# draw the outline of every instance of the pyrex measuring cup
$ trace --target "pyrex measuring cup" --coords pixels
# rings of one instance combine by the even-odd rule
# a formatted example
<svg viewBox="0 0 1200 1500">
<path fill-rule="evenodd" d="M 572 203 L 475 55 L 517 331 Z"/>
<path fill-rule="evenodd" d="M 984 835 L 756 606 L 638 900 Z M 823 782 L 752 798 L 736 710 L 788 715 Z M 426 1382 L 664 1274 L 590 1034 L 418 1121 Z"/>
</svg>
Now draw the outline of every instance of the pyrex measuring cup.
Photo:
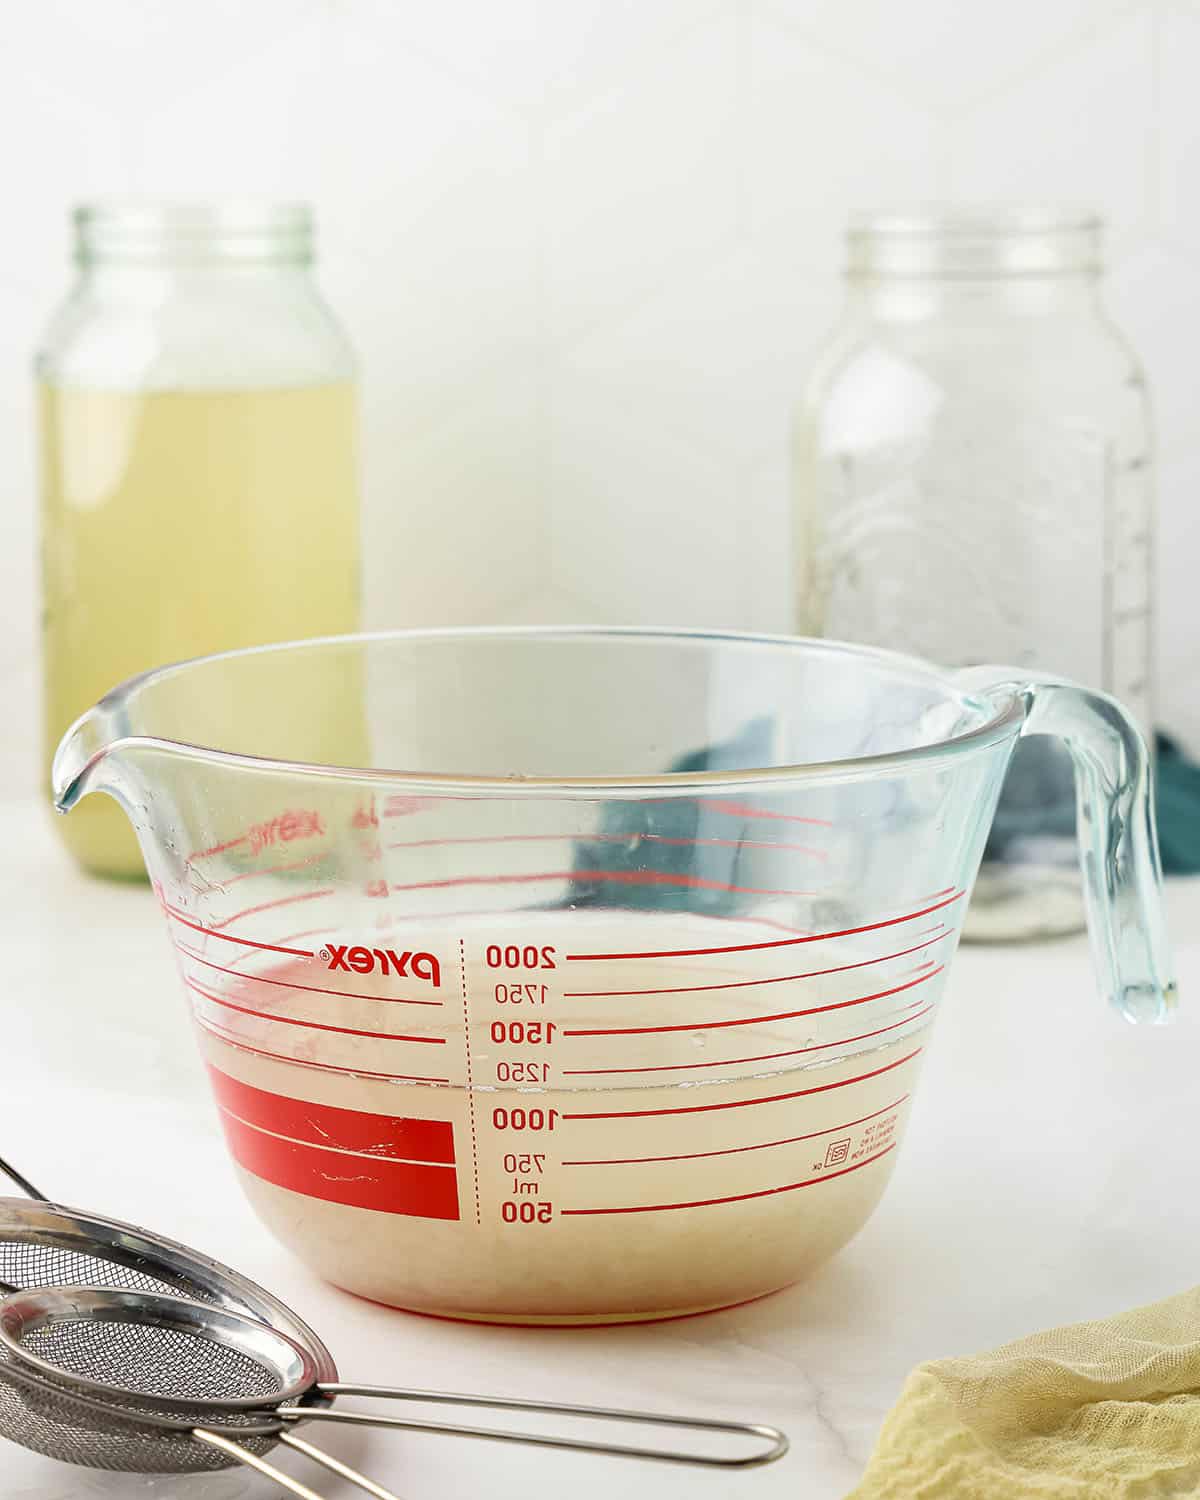
<svg viewBox="0 0 1200 1500">
<path fill-rule="evenodd" d="M 916 660 L 835 643 L 696 633 L 552 629 L 403 633 L 264 648 L 162 668 L 119 687 L 73 727 L 54 761 L 55 798 L 65 811 L 89 790 L 109 791 L 134 821 L 175 949 L 230 1150 L 252 1203 L 277 1236 L 334 1283 L 387 1303 L 450 1316 L 530 1322 L 614 1321 L 688 1313 L 758 1296 L 801 1277 L 854 1235 L 881 1197 L 895 1158 L 1008 757 L 1020 734 L 1059 734 L 1076 757 L 1093 944 L 1102 989 L 1130 1019 L 1163 1019 L 1175 1001 L 1161 919 L 1146 749 L 1117 704 L 1076 687 L 997 669 L 950 676 Z"/>
</svg>

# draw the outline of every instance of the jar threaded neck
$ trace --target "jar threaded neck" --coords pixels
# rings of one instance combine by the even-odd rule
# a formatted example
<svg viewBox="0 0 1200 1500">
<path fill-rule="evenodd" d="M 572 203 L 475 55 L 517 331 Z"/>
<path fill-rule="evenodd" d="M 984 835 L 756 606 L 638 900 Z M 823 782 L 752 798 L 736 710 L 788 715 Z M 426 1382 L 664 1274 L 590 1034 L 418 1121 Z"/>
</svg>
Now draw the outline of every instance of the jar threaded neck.
<svg viewBox="0 0 1200 1500">
<path fill-rule="evenodd" d="M 314 220 L 311 208 L 306 203 L 221 199 L 188 202 L 134 201 L 100 201 L 81 204 L 73 212 L 76 261 L 80 264 L 123 263 L 153 265 L 239 263 L 272 263 L 309 264 L 313 257 Z"/>
<path fill-rule="evenodd" d="M 1019 276 L 1098 275 L 1102 269 L 1103 222 L 1093 213 L 1028 208 L 1003 211 L 935 208 L 866 215 L 852 221 L 847 232 L 847 275 L 852 279 L 877 277 L 946 278 L 1001 278 Z"/>
</svg>

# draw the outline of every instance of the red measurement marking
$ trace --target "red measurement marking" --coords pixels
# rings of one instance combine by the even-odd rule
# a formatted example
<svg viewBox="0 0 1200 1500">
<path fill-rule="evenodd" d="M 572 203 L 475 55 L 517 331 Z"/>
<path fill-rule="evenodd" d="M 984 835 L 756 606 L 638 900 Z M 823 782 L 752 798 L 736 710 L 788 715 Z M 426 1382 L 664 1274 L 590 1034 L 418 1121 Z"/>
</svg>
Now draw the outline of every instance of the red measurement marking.
<svg viewBox="0 0 1200 1500">
<path fill-rule="evenodd" d="M 835 1172 L 830 1172 L 818 1177 L 763 1190 L 703 1200 L 610 1208 L 564 1209 L 559 1211 L 564 1215 L 622 1214 L 663 1211 L 710 1206 L 776 1195 L 809 1187 L 842 1177 L 880 1160 L 896 1148 L 893 1143 L 871 1157 Z"/>
<path fill-rule="evenodd" d="M 632 959 L 686 957 L 770 949 L 850 936 L 903 924 L 942 909 L 962 899 L 964 892 L 959 892 L 923 909 L 901 916 L 851 928 L 806 935 L 766 942 L 693 949 L 619 953 L 590 953 L 566 954 L 569 961 L 598 961 Z"/>
<path fill-rule="evenodd" d="M 234 1002 L 207 991 L 186 976 L 184 982 L 186 986 L 202 997 L 223 1007 L 245 1015 L 287 1025 L 337 1034 L 424 1044 L 445 1045 L 446 1038 L 395 1034 L 349 1028 L 266 1012 L 239 1005 Z"/>
<path fill-rule="evenodd" d="M 297 893 L 248 907 L 237 912 L 220 922 L 214 924 L 209 930 L 214 932 L 248 916 L 326 897 L 334 894 L 334 888 L 324 888 L 319 890 Z"/>
<path fill-rule="evenodd" d="M 261 869 L 245 871 L 227 878 L 219 883 L 223 888 L 248 879 L 277 875 L 294 871 L 320 862 L 328 857 L 328 850 L 320 849 L 299 860 L 287 864 L 272 866 Z"/>
<path fill-rule="evenodd" d="M 198 1026 L 227 1045 L 255 1056 L 292 1065 L 343 1076 L 391 1082 L 406 1082 L 441 1085 L 449 1084 L 449 1078 L 421 1075 L 405 1075 L 367 1070 L 355 1067 L 341 1066 L 279 1053 L 251 1045 L 242 1037 L 229 1032 L 208 1020 L 193 1009 L 193 1015 Z"/>
<path fill-rule="evenodd" d="M 465 876 L 392 886 L 391 891 L 395 893 L 456 887 L 501 884 L 523 884 L 550 881 L 596 881 L 635 885 L 662 885 L 766 896 L 813 897 L 817 892 L 750 888 L 697 877 L 645 870 L 623 871 L 600 871 L 588 869 L 516 874 Z"/>
<path fill-rule="evenodd" d="M 944 965 L 939 965 L 915 979 L 894 987 L 849 1000 L 810 1008 L 745 1018 L 646 1027 L 563 1029 L 563 1036 L 637 1035 L 719 1029 L 759 1024 L 830 1012 L 863 1004 L 906 991 L 929 980 L 944 971 Z"/>
<path fill-rule="evenodd" d="M 317 928 L 300 930 L 281 935 L 280 942 L 292 942 L 304 937 L 320 935 L 324 936 L 328 932 L 327 924 Z"/>
<path fill-rule="evenodd" d="M 615 843 L 628 846 L 634 838 L 640 843 L 653 843 L 677 847 L 726 847 L 736 849 L 766 849 L 800 853 L 819 859 L 827 859 L 827 851 L 803 845 L 763 840 L 677 837 L 638 831 L 631 835 L 611 833 L 579 833 L 473 836 L 398 842 L 387 845 L 388 849 L 414 849 L 468 845 L 553 842 L 598 843 Z"/>
<path fill-rule="evenodd" d="M 260 942 L 221 932 L 213 928 L 204 926 L 189 919 L 164 901 L 160 903 L 166 914 L 186 927 L 201 934 L 249 948 L 279 953 L 304 958 L 314 958 L 314 951 Z"/>
<path fill-rule="evenodd" d="M 637 1074 L 651 1072 L 708 1069 L 800 1055 L 851 1044 L 860 1040 L 870 1039 L 915 1022 L 935 1008 L 931 1002 L 921 1010 L 883 1028 L 866 1033 L 822 1044 L 741 1058 L 685 1064 L 584 1070 L 563 1070 L 563 1076 L 596 1076 L 616 1074 Z"/>
<path fill-rule="evenodd" d="M 222 1109 L 221 1121 L 231 1154 L 244 1170 L 277 1186 L 310 1198 L 391 1214 L 447 1220 L 459 1219 L 457 1173 L 454 1166 L 411 1162 L 347 1154 L 265 1133 Z"/>
<path fill-rule="evenodd" d="M 433 805 L 434 799 L 409 796 L 396 795 L 387 798 L 383 814 L 383 818 L 391 818 L 415 814 Z"/>
<path fill-rule="evenodd" d="M 194 852 L 188 856 L 188 864 L 196 860 L 207 858 L 226 852 L 231 849 L 239 847 L 247 842 L 247 835 L 244 834 L 238 837 L 216 845 L 204 850 Z"/>
<path fill-rule="evenodd" d="M 252 854 L 258 854 L 264 848 L 279 842 L 285 843 L 304 838 L 324 835 L 325 829 L 319 811 L 305 809 L 291 809 L 279 814 L 267 821 L 250 827 L 248 833 Z"/>
<path fill-rule="evenodd" d="M 625 1118 L 640 1118 L 722 1111 L 778 1102 L 827 1092 L 850 1086 L 888 1073 L 917 1057 L 924 1049 L 919 1047 L 903 1057 L 874 1070 L 844 1080 L 780 1094 L 752 1099 L 691 1106 L 680 1106 L 659 1109 L 586 1113 L 562 1113 L 563 1120 L 587 1120 Z"/>
<path fill-rule="evenodd" d="M 932 939 L 928 938 L 912 947 L 875 958 L 819 970 L 769 978 L 710 984 L 629 990 L 609 990 L 578 992 L 564 992 L 564 998 L 584 998 L 619 997 L 699 992 L 750 987 L 789 982 L 853 970 L 886 962 L 918 952 L 931 944 Z"/>
<path fill-rule="evenodd" d="M 422 1000 L 362 993 L 302 984 L 295 981 L 275 978 L 221 965 L 209 960 L 185 945 L 176 942 L 175 947 L 190 959 L 220 972 L 259 983 L 295 990 L 330 995 L 340 998 L 355 999 L 413 1006 L 440 1007 L 443 1002 L 436 1000 Z"/>
<path fill-rule="evenodd" d="M 461 989 L 463 1005 L 467 1093 L 472 1154 L 475 1214 L 477 1224 L 481 1223 L 481 1205 L 476 1112 L 473 1079 L 469 1009 L 469 999 L 464 939 L 459 939 Z"/>
<path fill-rule="evenodd" d="M 375 798 L 373 796 L 366 801 L 359 804 L 351 818 L 351 826 L 357 830 L 365 830 L 369 828 L 379 826 L 379 820 L 376 808 Z"/>
<path fill-rule="evenodd" d="M 264 1090 L 235 1079 L 210 1063 L 207 1069 L 218 1105 L 246 1126 L 286 1138 L 294 1142 L 375 1157 L 424 1163 L 453 1164 L 456 1160 L 451 1122 L 366 1112 L 296 1098 Z"/>
<path fill-rule="evenodd" d="M 318 928 L 295 931 L 280 935 L 278 940 L 282 944 L 289 944 L 306 937 L 321 936 L 323 941 L 328 932 L 327 924 Z M 257 956 L 253 950 L 231 957 L 231 962 L 236 965 L 254 961 Z M 236 968 L 230 971 L 237 974 L 246 973 L 243 969 Z M 285 953 L 296 951 L 291 949 L 284 949 Z M 214 936 L 223 936 L 217 932 Z"/>
<path fill-rule="evenodd" d="M 748 804 L 727 800 L 704 799 L 701 805 L 705 811 L 714 812 L 753 819 L 790 822 L 820 827 L 831 828 L 835 826 L 831 820 L 803 816 L 764 809 L 758 809 Z"/>
<path fill-rule="evenodd" d="M 909 1099 L 910 1095 L 906 1093 L 897 1100 L 877 1111 L 864 1117 L 806 1134 L 745 1146 L 710 1151 L 671 1155 L 616 1159 L 586 1159 L 563 1161 L 561 1166 L 578 1166 L 623 1165 L 671 1162 L 706 1158 L 757 1151 L 819 1138 L 831 1133 L 852 1128 L 860 1124 L 869 1122 L 898 1108 Z"/>
<path fill-rule="evenodd" d="M 746 818 L 799 823 L 816 827 L 831 828 L 836 825 L 830 820 L 810 817 L 759 808 L 732 799 L 700 798 L 645 797 L 636 799 L 641 806 L 664 804 L 675 806 L 681 801 L 691 801 L 697 803 L 704 812 Z"/>
</svg>

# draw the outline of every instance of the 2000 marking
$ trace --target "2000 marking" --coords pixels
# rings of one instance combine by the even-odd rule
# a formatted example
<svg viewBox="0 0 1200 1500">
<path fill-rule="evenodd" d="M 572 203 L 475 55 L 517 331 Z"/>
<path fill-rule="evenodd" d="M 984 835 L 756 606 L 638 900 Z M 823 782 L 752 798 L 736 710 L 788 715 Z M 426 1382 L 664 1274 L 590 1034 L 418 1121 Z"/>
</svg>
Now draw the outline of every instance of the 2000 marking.
<svg viewBox="0 0 1200 1500">
<path fill-rule="evenodd" d="M 555 947 L 528 945 L 523 947 L 515 945 L 503 946 L 491 945 L 486 948 L 485 959 L 489 968 L 503 968 L 555 969 Z"/>
<path fill-rule="evenodd" d="M 492 1113 L 492 1122 L 495 1130 L 531 1131 L 554 1130 L 560 1118 L 559 1113 L 556 1109 L 526 1108 L 495 1108 Z"/>
</svg>

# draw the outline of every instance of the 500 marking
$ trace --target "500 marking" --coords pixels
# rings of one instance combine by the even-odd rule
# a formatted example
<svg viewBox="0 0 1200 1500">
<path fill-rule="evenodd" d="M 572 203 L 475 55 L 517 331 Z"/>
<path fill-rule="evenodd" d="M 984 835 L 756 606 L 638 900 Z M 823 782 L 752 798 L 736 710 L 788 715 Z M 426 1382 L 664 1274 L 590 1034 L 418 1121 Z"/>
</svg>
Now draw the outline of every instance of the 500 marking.
<svg viewBox="0 0 1200 1500">
<path fill-rule="evenodd" d="M 501 1205 L 501 1217 L 504 1223 L 539 1224 L 549 1223 L 553 1217 L 553 1205 L 547 1202 L 536 1203 L 523 1199 L 518 1201 L 506 1200 Z"/>
</svg>

